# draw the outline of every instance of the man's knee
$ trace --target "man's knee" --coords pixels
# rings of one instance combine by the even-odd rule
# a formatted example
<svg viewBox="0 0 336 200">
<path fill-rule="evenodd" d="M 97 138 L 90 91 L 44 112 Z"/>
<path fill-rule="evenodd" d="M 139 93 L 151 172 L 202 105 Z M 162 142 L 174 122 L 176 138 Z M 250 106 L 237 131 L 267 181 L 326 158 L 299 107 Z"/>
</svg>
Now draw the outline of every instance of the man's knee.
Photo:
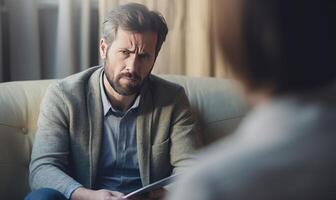
<svg viewBox="0 0 336 200">
<path fill-rule="evenodd" d="M 43 188 L 41 189 L 35 190 L 28 194 L 24 200 L 66 200 L 65 196 L 63 194 L 56 190 L 48 188 Z"/>
</svg>

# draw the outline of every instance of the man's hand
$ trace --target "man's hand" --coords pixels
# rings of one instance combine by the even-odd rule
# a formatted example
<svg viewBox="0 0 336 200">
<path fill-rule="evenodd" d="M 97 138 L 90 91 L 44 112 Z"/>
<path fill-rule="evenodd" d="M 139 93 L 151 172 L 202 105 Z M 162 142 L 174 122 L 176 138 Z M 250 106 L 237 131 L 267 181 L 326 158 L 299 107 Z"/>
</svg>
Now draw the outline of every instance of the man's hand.
<svg viewBox="0 0 336 200">
<path fill-rule="evenodd" d="M 71 200 L 121 200 L 124 195 L 124 194 L 121 193 L 116 191 L 112 191 L 103 189 L 101 190 L 93 190 L 87 189 L 83 187 L 79 187 L 79 188 L 75 190 L 71 196 Z"/>
</svg>

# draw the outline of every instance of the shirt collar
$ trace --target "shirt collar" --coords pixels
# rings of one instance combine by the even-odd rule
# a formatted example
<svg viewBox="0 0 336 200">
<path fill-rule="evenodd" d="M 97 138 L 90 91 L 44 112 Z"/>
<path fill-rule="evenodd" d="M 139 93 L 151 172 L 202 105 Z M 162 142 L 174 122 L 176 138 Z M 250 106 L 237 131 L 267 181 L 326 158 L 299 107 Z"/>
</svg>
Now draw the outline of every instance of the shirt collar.
<svg viewBox="0 0 336 200">
<path fill-rule="evenodd" d="M 113 107 L 110 102 L 106 95 L 105 90 L 103 84 L 103 78 L 105 75 L 103 70 L 100 75 L 100 82 L 99 80 L 101 95 L 103 107 L 104 116 L 106 116 L 110 110 L 115 113 L 120 113 L 120 111 L 114 108 Z M 126 112 L 126 113 L 131 110 L 136 109 L 139 107 L 140 99 L 140 93 L 136 98 L 133 104 Z"/>
</svg>

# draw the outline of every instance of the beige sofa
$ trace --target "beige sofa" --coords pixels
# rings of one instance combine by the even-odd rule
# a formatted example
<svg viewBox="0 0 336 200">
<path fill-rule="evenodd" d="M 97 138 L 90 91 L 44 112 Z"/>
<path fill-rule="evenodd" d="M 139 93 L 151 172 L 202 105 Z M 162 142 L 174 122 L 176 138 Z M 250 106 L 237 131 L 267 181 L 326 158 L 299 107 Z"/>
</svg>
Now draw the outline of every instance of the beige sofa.
<svg viewBox="0 0 336 200">
<path fill-rule="evenodd" d="M 0 83 L 0 199 L 17 200 L 21 200 L 29 192 L 28 177 L 28 168 L 32 146 L 36 129 L 36 123 L 39 111 L 39 105 L 46 89 L 53 80 L 40 80 L 36 81 L 27 81 Z M 192 106 L 200 121 L 203 141 L 206 145 L 219 138 L 232 132 L 239 122 L 247 109 L 245 104 L 232 89 L 232 81 L 212 78 L 195 78 L 183 76 L 166 75 L 161 77 L 174 82 L 178 83 L 184 87 Z"/>
</svg>

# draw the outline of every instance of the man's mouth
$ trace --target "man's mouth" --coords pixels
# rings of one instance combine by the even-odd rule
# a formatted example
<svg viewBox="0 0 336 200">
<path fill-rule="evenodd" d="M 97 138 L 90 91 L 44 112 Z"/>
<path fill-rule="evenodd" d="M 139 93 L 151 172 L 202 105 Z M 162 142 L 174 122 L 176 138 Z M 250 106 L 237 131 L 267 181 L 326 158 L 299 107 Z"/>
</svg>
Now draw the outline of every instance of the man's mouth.
<svg viewBox="0 0 336 200">
<path fill-rule="evenodd" d="M 129 81 L 136 82 L 139 80 L 131 77 L 123 77 L 121 78 Z"/>
<path fill-rule="evenodd" d="M 121 78 L 126 80 L 134 82 L 138 82 L 140 79 L 137 77 L 133 75 L 122 75 Z"/>
</svg>

